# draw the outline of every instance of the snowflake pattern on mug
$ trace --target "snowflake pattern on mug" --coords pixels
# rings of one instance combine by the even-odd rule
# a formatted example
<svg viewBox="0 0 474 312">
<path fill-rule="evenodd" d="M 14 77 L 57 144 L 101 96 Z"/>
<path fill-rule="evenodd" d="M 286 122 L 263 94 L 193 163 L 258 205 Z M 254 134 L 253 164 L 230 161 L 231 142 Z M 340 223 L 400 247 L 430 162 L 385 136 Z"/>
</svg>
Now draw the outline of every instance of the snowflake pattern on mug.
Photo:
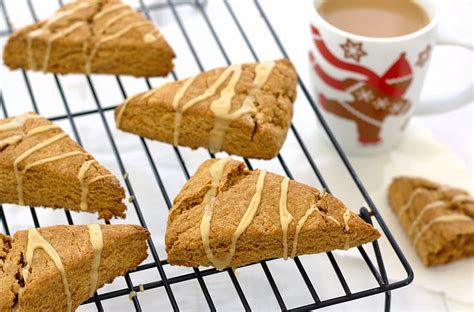
<svg viewBox="0 0 474 312">
<path fill-rule="evenodd" d="M 367 55 L 367 53 L 363 50 L 362 43 L 360 43 L 354 42 L 349 39 L 347 39 L 345 43 L 340 45 L 344 52 L 344 57 L 349 59 L 353 59 L 358 62 L 359 62 L 362 57 Z"/>
<path fill-rule="evenodd" d="M 373 92 L 371 90 L 363 88 L 364 89 L 359 89 L 359 90 L 355 92 L 356 98 L 361 101 L 368 103 L 372 101 L 374 98 Z"/>
</svg>

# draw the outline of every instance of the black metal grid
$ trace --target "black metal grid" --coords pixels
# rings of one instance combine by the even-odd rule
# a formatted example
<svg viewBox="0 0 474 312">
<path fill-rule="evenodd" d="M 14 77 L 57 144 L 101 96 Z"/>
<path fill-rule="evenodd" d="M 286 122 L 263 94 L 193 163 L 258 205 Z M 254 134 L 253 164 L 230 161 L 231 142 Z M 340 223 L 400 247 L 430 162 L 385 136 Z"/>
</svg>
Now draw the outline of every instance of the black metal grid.
<svg viewBox="0 0 474 312">
<path fill-rule="evenodd" d="M 293 260 L 314 302 L 305 306 L 287 307 L 265 260 L 256 265 L 260 265 L 281 310 L 286 311 L 301 311 L 319 308 L 378 294 L 385 293 L 385 311 L 390 310 L 391 290 L 408 285 L 413 279 L 413 273 L 411 268 L 371 199 L 321 114 L 303 81 L 298 77 L 299 87 L 310 107 L 325 131 L 341 160 L 370 209 L 361 207 L 360 216 L 370 223 L 375 220 L 392 247 L 407 275 L 405 279 L 389 283 L 378 241 L 372 243 L 376 264 L 371 259 L 363 246 L 357 248 L 379 287 L 352 292 L 332 252 L 328 252 L 327 255 L 345 295 L 321 300 L 301 261 L 297 257 Z M 231 281 L 240 300 L 243 309 L 247 311 L 252 310 L 234 272 L 230 268 L 221 272 L 214 269 L 203 269 L 193 268 L 194 272 L 167 278 L 164 268 L 169 263 L 159 257 L 153 239 L 148 240 L 153 262 L 141 265 L 124 277 L 127 287 L 98 295 L 97 293 L 83 304 L 95 303 L 97 311 L 104 311 L 101 301 L 128 295 L 133 290 L 138 292 L 140 287 L 133 284 L 129 274 L 146 270 L 157 270 L 161 279 L 142 285 L 145 290 L 161 287 L 165 289 L 168 299 L 173 310 L 179 310 L 171 285 L 190 280 L 196 279 L 210 310 L 215 312 L 216 308 L 203 277 L 215 274 L 227 274 Z M 84 76 L 96 105 L 95 109 L 72 113 L 59 75 L 53 75 L 55 83 L 58 89 L 66 114 L 51 117 L 50 120 L 69 120 L 75 140 L 82 146 L 82 141 L 75 122 L 76 117 L 95 114 L 99 115 L 116 160 L 124 179 L 139 221 L 142 226 L 147 227 L 146 221 L 134 192 L 133 188 L 105 115 L 106 111 L 113 110 L 116 106 L 103 106 L 98 97 L 96 88 L 90 76 Z M 169 10 L 178 26 L 200 70 L 205 70 L 178 10 L 177 5 L 189 5 L 199 12 L 227 64 L 232 63 L 206 11 L 206 1 L 170 1 L 146 6 L 143 0 L 139 0 L 139 9 L 149 18 L 152 11 L 162 9 Z M 146 140 L 139 138 L 158 187 L 161 192 L 168 209 L 173 206 Z M 319 182 L 326 191 L 331 192 L 329 187 L 296 128 L 292 123 L 291 131 Z M 225 0 L 224 4 L 231 18 L 255 61 L 259 58 L 230 1 Z M 275 42 L 283 57 L 288 57 L 286 50 L 261 4 L 254 0 L 255 9 L 260 13 L 271 37 Z M 40 113 L 27 71 L 21 71 L 35 113 Z M 5 4 L 0 2 L 7 30 L 0 30 L 0 36 L 11 34 L 13 30 Z M 178 147 L 172 147 L 186 179 L 190 176 L 185 162 Z M 2 204 L 0 203 L 0 217 L 4 232 L 9 236 L 10 232 Z M 283 157 L 279 154 L 277 160 L 288 177 L 293 177 Z M 124 99 L 127 95 L 121 77 L 115 76 L 116 81 Z M 32 19 L 38 20 L 32 0 L 26 0 Z M 2 93 L 0 94 L 0 106 L 4 117 L 9 117 Z M 40 226 L 35 209 L 30 207 L 31 217 L 36 228 Z M 136 311 L 142 310 L 138 297 L 132 298 Z M 65 212 L 68 223 L 73 225 L 73 220 L 69 210 Z M 248 167 L 252 169 L 249 159 L 243 159 Z M 148 88 L 152 88 L 149 79 L 144 79 Z M 172 77 L 177 80 L 176 72 L 172 72 Z M 64 1 L 58 0 L 58 4 L 62 6 Z M 209 157 L 215 157 L 210 152 Z"/>
</svg>

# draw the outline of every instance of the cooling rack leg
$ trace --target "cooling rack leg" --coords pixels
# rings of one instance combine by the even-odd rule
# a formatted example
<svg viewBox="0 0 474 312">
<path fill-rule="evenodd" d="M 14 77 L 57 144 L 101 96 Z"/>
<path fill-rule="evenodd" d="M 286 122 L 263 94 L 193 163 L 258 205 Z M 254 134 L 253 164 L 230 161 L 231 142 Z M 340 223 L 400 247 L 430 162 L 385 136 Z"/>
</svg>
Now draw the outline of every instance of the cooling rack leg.
<svg viewBox="0 0 474 312">
<path fill-rule="evenodd" d="M 388 279 L 385 268 L 383 260 L 378 243 L 376 240 L 373 244 L 374 250 L 379 268 L 382 279 L 386 286 L 388 283 Z M 360 215 L 363 220 L 372 225 L 373 225 L 371 218 L 370 213 L 368 209 L 364 207 L 363 206 L 360 210 Z M 390 312 L 391 302 L 391 291 L 386 291 L 385 294 L 385 302 L 384 311 L 388 312 L 389 310 Z"/>
</svg>

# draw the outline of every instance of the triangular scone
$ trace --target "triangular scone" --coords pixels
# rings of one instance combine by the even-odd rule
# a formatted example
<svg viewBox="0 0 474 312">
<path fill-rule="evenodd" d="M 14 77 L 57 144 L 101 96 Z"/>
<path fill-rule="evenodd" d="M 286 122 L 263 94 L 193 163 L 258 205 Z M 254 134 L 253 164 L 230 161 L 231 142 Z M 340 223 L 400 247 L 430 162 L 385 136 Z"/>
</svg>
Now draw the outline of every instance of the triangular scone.
<svg viewBox="0 0 474 312">
<path fill-rule="evenodd" d="M 157 28 L 140 13 L 118 0 L 78 0 L 67 4 L 48 19 L 22 28 L 15 32 L 8 40 L 4 53 L 4 63 L 12 69 L 20 68 L 65 74 L 70 73 L 100 73 L 122 75 L 145 76 L 166 76 L 173 68 L 174 52 Z"/>
<path fill-rule="evenodd" d="M 11 203 L 23 205 L 63 208 L 76 211 L 98 212 L 100 218 L 109 219 L 113 217 L 125 217 L 124 191 L 116 177 L 99 163 L 75 142 L 58 126 L 37 114 L 31 113 L 26 113 L 15 117 L 0 120 L 0 203 Z"/>
<path fill-rule="evenodd" d="M 226 158 L 209 160 L 203 163 L 193 177 L 188 181 L 175 200 L 169 215 L 166 237 L 166 247 L 169 264 L 195 267 L 212 265 L 221 270 L 227 267 L 236 267 L 268 259 L 281 257 L 285 258 L 337 249 L 346 249 L 376 240 L 380 236 L 379 232 L 355 214 L 349 211 L 339 200 L 327 193 L 322 194 L 316 189 L 281 176 L 260 170 L 249 171 L 245 169 L 243 163 Z"/>
<path fill-rule="evenodd" d="M 177 145 L 188 146 L 192 148 L 204 147 L 209 148 L 211 152 L 223 151 L 233 154 L 253 158 L 271 159 L 277 155 L 283 144 L 290 126 L 293 113 L 293 103 L 296 97 L 296 72 L 290 61 L 281 58 L 281 60 L 231 66 L 212 70 L 184 80 L 168 83 L 156 89 L 133 96 L 115 110 L 117 128 L 149 138 Z"/>
<path fill-rule="evenodd" d="M 96 225 L 54 226 L 17 232 L 12 238 L 0 234 L 0 311 L 75 311 L 80 304 L 92 296 L 95 291 L 106 283 L 112 282 L 115 277 L 123 275 L 141 263 L 147 256 L 147 240 L 149 236 L 147 229 L 134 225 Z"/>
<path fill-rule="evenodd" d="M 398 216 L 401 223 L 417 251 L 424 265 L 429 266 L 447 263 L 463 258 L 474 257 L 474 198 L 464 190 L 443 185 L 422 178 L 401 176 L 394 179 L 389 188 L 388 194 L 390 205 Z"/>
</svg>

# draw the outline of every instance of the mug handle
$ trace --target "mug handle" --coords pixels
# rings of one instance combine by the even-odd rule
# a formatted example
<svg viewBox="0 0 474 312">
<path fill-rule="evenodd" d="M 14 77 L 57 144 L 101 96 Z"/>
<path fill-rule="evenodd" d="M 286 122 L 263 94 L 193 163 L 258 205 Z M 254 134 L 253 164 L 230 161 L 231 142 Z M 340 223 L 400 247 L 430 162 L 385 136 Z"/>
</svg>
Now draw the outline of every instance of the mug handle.
<svg viewBox="0 0 474 312">
<path fill-rule="evenodd" d="M 422 98 L 420 104 L 416 106 L 414 113 L 416 115 L 427 115 L 441 113 L 453 110 L 461 107 L 470 103 L 474 100 L 474 84 L 472 80 L 471 83 L 468 87 L 453 94 L 449 94 L 438 96 L 429 96 Z M 443 45 L 456 46 L 467 49 L 467 50 L 474 51 L 474 47 L 470 44 L 456 41 L 444 38 L 440 38 L 437 43 L 439 45 Z"/>
</svg>

